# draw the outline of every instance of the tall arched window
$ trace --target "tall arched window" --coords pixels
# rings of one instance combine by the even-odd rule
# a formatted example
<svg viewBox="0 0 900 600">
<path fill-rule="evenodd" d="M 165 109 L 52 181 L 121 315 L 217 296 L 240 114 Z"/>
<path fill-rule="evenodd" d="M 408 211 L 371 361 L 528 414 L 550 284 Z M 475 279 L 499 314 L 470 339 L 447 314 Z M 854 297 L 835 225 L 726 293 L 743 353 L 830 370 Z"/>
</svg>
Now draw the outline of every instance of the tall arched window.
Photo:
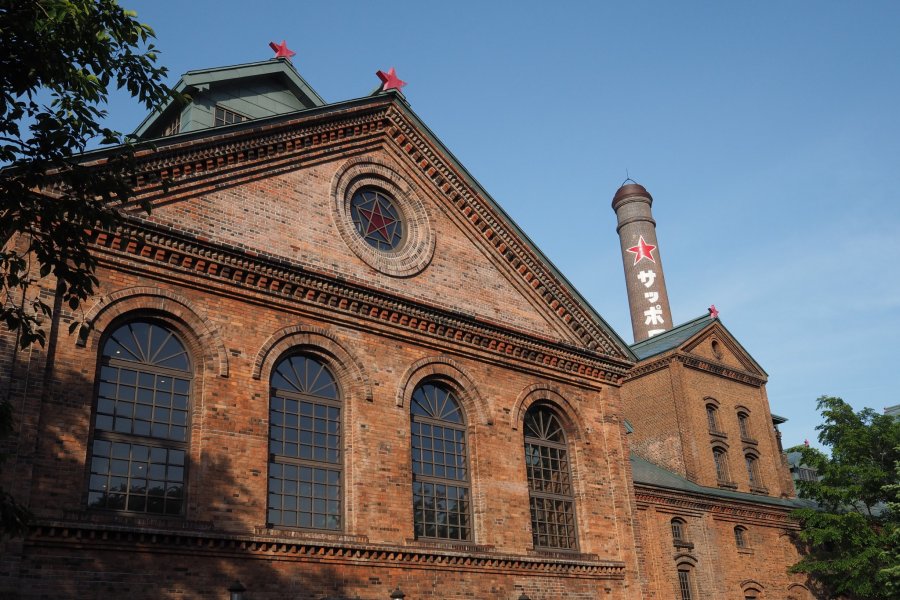
<svg viewBox="0 0 900 600">
<path fill-rule="evenodd" d="M 718 419 L 718 410 L 715 404 L 710 403 L 706 405 L 706 411 L 709 431 L 713 433 L 720 434 L 721 430 Z"/>
<path fill-rule="evenodd" d="M 530 496 L 530 506 L 533 541 L 535 548 L 576 550 L 577 546 L 574 499 L 568 451 L 564 429 L 557 415 L 549 407 L 537 405 L 528 409 L 524 420 L 525 458 Z"/>
<path fill-rule="evenodd" d="M 135 320 L 116 328 L 106 340 L 102 350 L 91 457 L 88 507 L 141 513 L 183 515 L 190 390 L 193 375 L 190 358 L 182 340 L 164 324 L 149 320 Z"/>
<path fill-rule="evenodd" d="M 718 482 L 723 484 L 731 483 L 730 474 L 728 466 L 728 462 L 727 453 L 725 449 L 717 446 L 713 448 L 713 455 L 717 479 Z"/>
<path fill-rule="evenodd" d="M 436 381 L 419 385 L 413 393 L 410 402 L 413 481 L 413 507 L 415 534 L 417 538 L 432 538 L 467 541 L 472 539 L 470 511 L 470 495 L 465 418 L 458 401 L 449 387 Z"/>
<path fill-rule="evenodd" d="M 749 418 L 749 414 L 743 411 L 737 412 L 740 433 L 742 438 L 748 440 L 752 439 L 752 433 L 750 427 Z"/>
<path fill-rule="evenodd" d="M 745 455 L 745 460 L 750 488 L 758 489 L 763 487 L 760 475 L 758 461 L 755 455 L 749 453 Z"/>
<path fill-rule="evenodd" d="M 336 381 L 327 367 L 316 358 L 298 353 L 280 360 L 271 374 L 270 411 L 268 501 L 268 525 L 336 531 L 342 528 L 342 492 L 341 400 Z"/>
<path fill-rule="evenodd" d="M 681 565 L 678 569 L 678 579 L 680 600 L 693 600 L 693 586 L 691 574 L 691 569 L 685 566 L 683 568 Z"/>
<path fill-rule="evenodd" d="M 670 523 L 674 546 L 684 546 L 689 544 L 689 537 L 687 531 L 687 524 L 683 519 L 676 517 L 671 520 Z"/>
<path fill-rule="evenodd" d="M 734 527 L 734 533 L 735 541 L 737 548 L 741 549 L 745 549 L 749 548 L 748 536 L 747 535 L 747 529 L 744 527 L 739 525 Z"/>
</svg>

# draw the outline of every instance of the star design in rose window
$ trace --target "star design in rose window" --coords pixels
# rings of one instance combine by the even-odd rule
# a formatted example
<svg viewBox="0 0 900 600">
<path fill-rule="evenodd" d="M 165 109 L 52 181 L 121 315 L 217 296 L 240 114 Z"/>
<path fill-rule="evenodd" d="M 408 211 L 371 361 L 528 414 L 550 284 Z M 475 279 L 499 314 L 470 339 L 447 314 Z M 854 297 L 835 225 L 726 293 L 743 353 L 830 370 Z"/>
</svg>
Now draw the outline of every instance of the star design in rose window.
<svg viewBox="0 0 900 600">
<path fill-rule="evenodd" d="M 402 223 L 391 200 L 380 193 L 370 190 L 365 190 L 356 194 L 351 202 L 355 213 L 354 218 L 358 231 L 370 245 L 383 250 L 392 250 L 399 245 L 402 235 Z"/>
<path fill-rule="evenodd" d="M 641 260 L 646 259 L 652 262 L 656 262 L 651 253 L 658 247 L 646 243 L 642 235 L 640 237 L 638 245 L 628 248 L 627 251 L 633 253 L 635 256 L 633 265 L 637 265 Z"/>
</svg>

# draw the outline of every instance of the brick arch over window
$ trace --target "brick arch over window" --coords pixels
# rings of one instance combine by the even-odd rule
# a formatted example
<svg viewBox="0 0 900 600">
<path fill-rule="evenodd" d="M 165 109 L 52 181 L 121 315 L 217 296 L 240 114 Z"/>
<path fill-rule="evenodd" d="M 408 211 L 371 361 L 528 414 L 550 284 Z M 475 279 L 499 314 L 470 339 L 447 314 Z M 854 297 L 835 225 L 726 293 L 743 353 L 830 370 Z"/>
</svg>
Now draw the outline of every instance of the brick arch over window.
<svg viewBox="0 0 900 600">
<path fill-rule="evenodd" d="M 98 351 L 102 335 L 113 322 L 118 322 L 125 314 L 132 314 L 136 317 L 143 315 L 172 319 L 181 324 L 193 334 L 184 338 L 195 358 L 202 358 L 205 369 L 222 377 L 227 377 L 229 373 L 229 365 L 226 350 L 220 334 L 216 326 L 198 310 L 190 300 L 172 291 L 153 287 L 134 287 L 116 291 L 101 298 L 86 312 L 84 324 L 79 332 L 77 345 Z"/>
<path fill-rule="evenodd" d="M 798 583 L 795 583 L 788 586 L 788 600 L 808 600 L 813 598 L 812 594 L 806 586 Z"/>
<path fill-rule="evenodd" d="M 532 405 L 539 402 L 552 405 L 563 422 L 567 434 L 571 441 L 587 440 L 591 432 L 590 428 L 583 426 L 583 421 L 578 410 L 561 392 L 558 387 L 547 384 L 534 384 L 525 388 L 519 395 L 511 412 L 511 426 L 513 430 L 518 430 L 523 421 L 525 414 Z"/>
<path fill-rule="evenodd" d="M 361 362 L 341 344 L 334 334 L 322 328 L 300 325 L 283 328 L 270 336 L 260 349 L 254 362 L 252 377 L 258 380 L 264 375 L 268 376 L 276 361 L 289 351 L 294 352 L 307 350 L 314 355 L 323 355 L 330 359 L 329 366 L 334 372 L 336 378 L 345 385 L 350 384 L 343 392 L 349 397 L 360 397 L 371 403 L 374 397 L 369 379 Z"/>
<path fill-rule="evenodd" d="M 745 597 L 756 598 L 761 599 L 765 598 L 765 589 L 763 585 L 757 581 L 752 579 L 748 579 L 740 582 L 742 592 Z"/>
<path fill-rule="evenodd" d="M 493 419 L 487 404 L 480 394 L 474 382 L 461 365 L 451 358 L 441 355 L 421 359 L 412 364 L 401 378 L 395 405 L 402 407 L 415 389 L 423 380 L 431 378 L 435 380 L 448 382 L 456 392 L 470 423 L 476 422 L 487 425 L 493 425 Z"/>
</svg>

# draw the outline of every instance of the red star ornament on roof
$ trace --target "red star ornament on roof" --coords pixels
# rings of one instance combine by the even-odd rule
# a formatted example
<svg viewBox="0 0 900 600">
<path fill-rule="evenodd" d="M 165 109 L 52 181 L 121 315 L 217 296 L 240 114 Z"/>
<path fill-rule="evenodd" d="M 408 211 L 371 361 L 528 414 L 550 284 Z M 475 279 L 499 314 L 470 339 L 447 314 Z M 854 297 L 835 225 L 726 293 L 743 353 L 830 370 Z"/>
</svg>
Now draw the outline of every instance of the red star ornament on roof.
<svg viewBox="0 0 900 600">
<path fill-rule="evenodd" d="M 390 89 L 397 89 L 398 91 L 408 83 L 399 79 L 396 74 L 394 67 L 391 67 L 387 73 L 380 70 L 375 73 L 383 83 L 382 89 L 386 91 Z"/>
<path fill-rule="evenodd" d="M 279 45 L 274 42 L 270 42 L 269 45 L 272 50 L 275 51 L 275 58 L 284 58 L 290 60 L 290 58 L 296 55 L 296 53 L 288 48 L 284 39 L 280 45 Z"/>
<path fill-rule="evenodd" d="M 717 310 L 715 305 L 713 303 L 708 309 L 711 318 L 713 319 L 717 319 L 719 314 L 719 311 Z"/>
<path fill-rule="evenodd" d="M 658 247 L 646 243 L 642 235 L 640 236 L 638 245 L 627 249 L 628 252 L 634 253 L 635 256 L 633 265 L 637 265 L 641 260 L 646 259 L 654 263 L 656 262 L 651 253 Z"/>
</svg>

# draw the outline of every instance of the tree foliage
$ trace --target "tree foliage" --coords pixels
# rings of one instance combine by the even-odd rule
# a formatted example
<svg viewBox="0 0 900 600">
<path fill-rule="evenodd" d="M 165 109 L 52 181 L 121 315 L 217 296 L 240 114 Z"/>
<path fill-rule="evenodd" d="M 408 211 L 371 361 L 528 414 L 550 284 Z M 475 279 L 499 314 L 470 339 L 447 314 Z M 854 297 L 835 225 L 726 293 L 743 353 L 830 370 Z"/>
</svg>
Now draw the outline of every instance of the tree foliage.
<svg viewBox="0 0 900 600">
<path fill-rule="evenodd" d="M 817 470 L 817 481 L 798 481 L 799 495 L 815 501 L 819 507 L 801 509 L 795 512 L 802 525 L 798 538 L 807 554 L 792 570 L 810 574 L 827 594 L 855 599 L 884 599 L 900 597 L 900 479 L 900 421 L 867 408 L 857 413 L 840 398 L 822 396 L 816 404 L 825 422 L 817 427 L 819 443 L 830 449 L 830 456 L 814 448 L 799 446 L 788 450 L 801 452 L 803 463 Z"/>
<path fill-rule="evenodd" d="M 138 22 L 135 14 L 120 7 L 114 0 L 0 0 L 0 167 L 0 308 L 0 320 L 7 329 L 16 332 L 17 345 L 45 344 L 52 306 L 40 292 L 39 279 L 48 278 L 48 287 L 73 311 L 94 292 L 96 260 L 88 251 L 88 230 L 98 226 L 111 227 L 117 222 L 121 208 L 133 195 L 129 170 L 135 153 L 120 133 L 103 125 L 109 92 L 113 86 L 123 89 L 150 109 L 163 103 L 172 93 L 162 82 L 167 70 L 158 66 L 152 28 Z M 22 533 L 29 513 L 0 488 L 0 535 Z M 123 144 L 100 165 L 81 155 L 93 145 Z M 0 397 L 0 438 L 10 434 L 13 416 L 8 401 Z"/>
<path fill-rule="evenodd" d="M 8 328 L 18 331 L 19 345 L 44 344 L 47 334 L 45 324 L 53 308 L 35 290 L 35 278 L 54 276 L 56 291 L 72 310 L 91 295 L 97 283 L 94 273 L 96 262 L 88 251 L 85 231 L 99 224 L 107 227 L 116 222 L 119 207 L 133 196 L 129 172 L 134 150 L 127 144 L 100 168 L 78 156 L 93 144 L 123 144 L 123 135 L 103 125 L 110 87 L 123 88 L 151 109 L 170 97 L 170 90 L 162 83 L 167 69 L 156 65 L 157 52 L 151 42 L 154 32 L 113 0 L 0 0 L 0 165 L 5 165 L 0 181 L 0 239 L 5 245 L 0 256 L 0 317 Z M 12 248 L 8 242 L 14 234 L 24 234 L 24 244 Z"/>
</svg>

